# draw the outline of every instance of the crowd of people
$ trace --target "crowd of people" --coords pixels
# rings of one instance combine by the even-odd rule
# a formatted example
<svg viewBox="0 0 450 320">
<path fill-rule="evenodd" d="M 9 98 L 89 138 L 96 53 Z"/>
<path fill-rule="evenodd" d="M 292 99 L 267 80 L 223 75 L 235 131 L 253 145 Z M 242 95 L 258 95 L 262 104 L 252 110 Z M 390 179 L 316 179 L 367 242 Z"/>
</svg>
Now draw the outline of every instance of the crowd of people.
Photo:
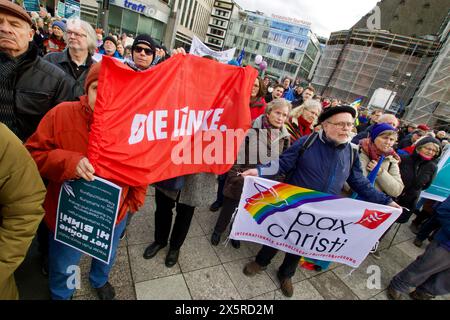
<svg viewBox="0 0 450 320">
<path fill-rule="evenodd" d="M 241 195 L 245 176 L 260 176 L 335 195 L 354 195 L 367 201 L 404 209 L 397 223 L 407 223 L 414 212 L 418 215 L 410 226 L 418 235 L 413 243 L 420 247 L 426 237 L 435 238 L 423 256 L 394 278 L 388 290 L 391 298 L 398 298 L 412 287 L 417 287 L 411 297 L 425 299 L 450 292 L 449 276 L 450 236 L 448 199 L 442 205 L 419 199 L 421 191 L 429 187 L 437 171 L 437 162 L 443 151 L 448 148 L 448 134 L 444 131 L 436 131 L 423 124 L 403 124 L 394 116 L 375 109 L 369 114 L 336 99 L 319 97 L 313 86 L 292 85 L 288 77 L 279 83 L 270 83 L 270 79 L 257 77 L 254 82 L 249 104 L 252 126 L 239 151 L 247 161 L 235 163 L 230 171 L 220 176 L 217 190 L 214 174 L 199 173 L 159 182 L 154 185 L 156 206 L 154 240 L 143 252 L 144 259 L 150 259 L 169 244 L 165 265 L 169 268 L 176 264 L 191 223 L 196 207 L 210 206 L 211 211 L 220 211 L 210 243 L 217 247 L 227 230 Z M 0 132 L 1 136 L 0 203 L 0 299 L 18 299 L 13 273 L 22 261 L 36 233 L 42 258 L 43 272 L 48 275 L 51 299 L 71 299 L 75 290 L 67 287 L 67 266 L 79 264 L 81 252 L 54 240 L 58 195 L 62 183 L 69 179 L 93 180 L 95 171 L 87 157 L 88 135 L 95 105 L 100 65 L 93 55 L 102 54 L 124 59 L 124 63 L 137 72 L 146 70 L 170 57 L 168 51 L 146 34 L 137 35 L 129 47 L 126 34 L 119 40 L 113 34 L 105 37 L 88 23 L 79 19 L 57 20 L 47 19 L 46 28 L 43 17 L 32 17 L 21 7 L 7 0 L 0 0 Z M 121 185 L 122 193 L 112 244 L 111 261 L 107 264 L 96 259 L 92 259 L 89 280 L 101 300 L 109 300 L 115 298 L 115 290 L 108 280 L 117 249 L 132 215 L 143 206 L 148 185 L 134 186 Z M 299 266 L 319 271 L 327 268 L 330 263 L 286 253 L 278 274 L 282 293 L 288 297 L 293 295 L 292 277 Z M 243 273 L 251 277 L 266 269 L 277 252 L 273 247 L 263 246 L 254 260 L 245 266 Z M 424 268 L 422 264 L 439 263 L 440 268 Z M 260 148 L 264 148 L 269 158 L 261 159 Z M 272 172 L 272 161 L 279 164 L 277 172 Z M 186 54 L 183 49 L 174 49 L 172 54 Z M 232 246 L 238 250 L 241 244 L 233 239 Z M 371 174 L 377 176 L 373 182 L 366 178 Z M 380 253 L 375 249 L 372 256 L 379 259 Z M 177 208 L 173 225 L 173 208 Z"/>
</svg>

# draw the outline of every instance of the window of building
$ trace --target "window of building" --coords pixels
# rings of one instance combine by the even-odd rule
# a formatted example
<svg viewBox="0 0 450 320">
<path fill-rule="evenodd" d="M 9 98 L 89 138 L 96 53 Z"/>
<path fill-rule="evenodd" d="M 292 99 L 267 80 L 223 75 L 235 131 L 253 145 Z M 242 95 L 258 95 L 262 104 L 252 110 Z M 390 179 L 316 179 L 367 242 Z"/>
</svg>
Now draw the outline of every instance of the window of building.
<svg viewBox="0 0 450 320">
<path fill-rule="evenodd" d="M 241 25 L 240 30 L 239 32 L 244 33 L 246 28 L 246 25 Z"/>
<path fill-rule="evenodd" d="M 262 36 L 262 38 L 267 39 L 269 35 L 269 31 L 268 30 L 264 30 Z"/>
<path fill-rule="evenodd" d="M 291 52 L 289 55 L 289 59 L 295 60 L 296 53 L 295 52 Z"/>
<path fill-rule="evenodd" d="M 139 14 L 130 10 L 123 10 L 122 25 L 122 32 L 136 34 L 138 19 L 139 21 Z"/>
<path fill-rule="evenodd" d="M 256 42 L 255 50 L 259 50 L 260 43 L 258 42 Z"/>
<path fill-rule="evenodd" d="M 248 45 L 248 41 L 250 40 L 246 39 L 245 39 L 244 43 L 244 47 L 247 47 Z"/>
<path fill-rule="evenodd" d="M 236 36 L 234 36 L 233 44 L 236 45 L 238 41 L 238 37 Z"/>
<path fill-rule="evenodd" d="M 280 56 L 280 58 L 283 54 L 284 50 L 281 48 L 279 48 L 278 51 L 278 56 Z"/>
<path fill-rule="evenodd" d="M 256 28 L 249 26 L 248 25 L 246 32 L 248 35 L 253 35 L 254 29 Z"/>
</svg>

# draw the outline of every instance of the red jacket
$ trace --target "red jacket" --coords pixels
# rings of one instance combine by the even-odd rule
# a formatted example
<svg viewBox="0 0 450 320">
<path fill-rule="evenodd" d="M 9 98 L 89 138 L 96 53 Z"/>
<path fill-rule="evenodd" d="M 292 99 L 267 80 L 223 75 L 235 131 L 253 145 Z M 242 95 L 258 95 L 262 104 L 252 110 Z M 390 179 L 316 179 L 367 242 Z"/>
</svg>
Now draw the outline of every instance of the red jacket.
<svg viewBox="0 0 450 320">
<path fill-rule="evenodd" d="M 44 208 L 46 212 L 44 219 L 50 230 L 55 231 L 56 214 L 60 189 L 63 181 L 76 178 L 75 169 L 80 160 L 87 155 L 88 139 L 89 128 L 92 120 L 92 111 L 88 104 L 87 95 L 80 96 L 80 101 L 70 102 L 64 102 L 49 111 L 42 119 L 36 131 L 28 140 L 25 145 L 34 159 L 43 178 L 48 180 L 46 197 L 44 203 Z M 135 212 L 144 204 L 147 186 L 132 187 L 121 185 L 116 182 L 112 181 L 122 187 L 122 197 L 116 224 L 120 222 L 128 211 Z"/>
<path fill-rule="evenodd" d="M 53 52 L 61 52 L 65 50 L 66 44 L 63 38 L 59 40 L 56 37 L 52 36 L 50 38 L 44 41 L 44 45 L 46 49 L 46 53 Z"/>
</svg>

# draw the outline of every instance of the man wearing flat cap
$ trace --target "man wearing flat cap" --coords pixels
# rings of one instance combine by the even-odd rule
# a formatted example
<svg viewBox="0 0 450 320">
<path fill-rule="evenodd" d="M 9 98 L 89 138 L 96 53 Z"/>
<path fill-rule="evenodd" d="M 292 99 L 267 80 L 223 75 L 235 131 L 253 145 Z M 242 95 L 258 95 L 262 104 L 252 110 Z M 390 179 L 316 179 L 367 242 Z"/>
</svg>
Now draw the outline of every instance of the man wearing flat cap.
<svg viewBox="0 0 450 320">
<path fill-rule="evenodd" d="M 74 82 L 67 78 L 64 72 L 55 66 L 45 61 L 39 56 L 37 47 L 31 42 L 33 37 L 31 26 L 32 22 L 30 17 L 22 7 L 7 0 L 0 0 L 0 120 L 23 141 L 24 141 L 34 132 L 45 113 L 53 107 L 62 102 L 73 99 L 72 87 Z"/>
<path fill-rule="evenodd" d="M 279 160 L 257 168 L 248 170 L 241 174 L 245 176 L 261 176 L 269 179 L 274 176 L 283 175 L 287 176 L 286 183 L 326 193 L 340 195 L 346 181 L 353 190 L 370 202 L 399 207 L 392 199 L 383 193 L 376 190 L 362 173 L 358 154 L 350 144 L 351 133 L 356 115 L 355 109 L 349 106 L 338 106 L 329 108 L 321 114 L 319 118 L 322 128 L 318 133 L 312 133 L 317 136 L 313 139 L 309 136 L 304 136 L 298 140 L 280 156 Z M 286 252 L 284 260 L 278 271 L 277 275 L 280 282 L 281 290 L 284 295 L 289 297 L 293 296 L 293 288 L 291 279 L 294 275 L 301 257 Z M 266 268 L 279 250 L 264 245 L 257 255 L 255 260 L 247 264 L 243 271 L 246 276 L 253 276 Z M 307 141 L 310 146 L 302 148 Z M 278 168 L 278 172 L 274 172 L 274 168 Z M 268 171 L 271 175 L 265 175 Z"/>
</svg>

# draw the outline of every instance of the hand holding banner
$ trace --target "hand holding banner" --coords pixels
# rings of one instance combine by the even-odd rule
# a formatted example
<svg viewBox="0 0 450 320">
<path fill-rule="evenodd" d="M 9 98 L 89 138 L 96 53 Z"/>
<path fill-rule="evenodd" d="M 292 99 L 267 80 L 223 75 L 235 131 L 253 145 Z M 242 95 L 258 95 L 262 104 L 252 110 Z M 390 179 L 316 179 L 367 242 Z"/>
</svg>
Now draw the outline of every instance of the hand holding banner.
<svg viewBox="0 0 450 320">
<path fill-rule="evenodd" d="M 293 254 L 321 260 L 334 261 L 354 267 L 358 267 L 366 257 L 375 244 L 385 231 L 394 223 L 401 213 L 401 209 L 337 196 L 260 178 L 246 177 L 243 191 L 230 236 L 231 239 L 251 241 L 270 246 Z"/>
</svg>

